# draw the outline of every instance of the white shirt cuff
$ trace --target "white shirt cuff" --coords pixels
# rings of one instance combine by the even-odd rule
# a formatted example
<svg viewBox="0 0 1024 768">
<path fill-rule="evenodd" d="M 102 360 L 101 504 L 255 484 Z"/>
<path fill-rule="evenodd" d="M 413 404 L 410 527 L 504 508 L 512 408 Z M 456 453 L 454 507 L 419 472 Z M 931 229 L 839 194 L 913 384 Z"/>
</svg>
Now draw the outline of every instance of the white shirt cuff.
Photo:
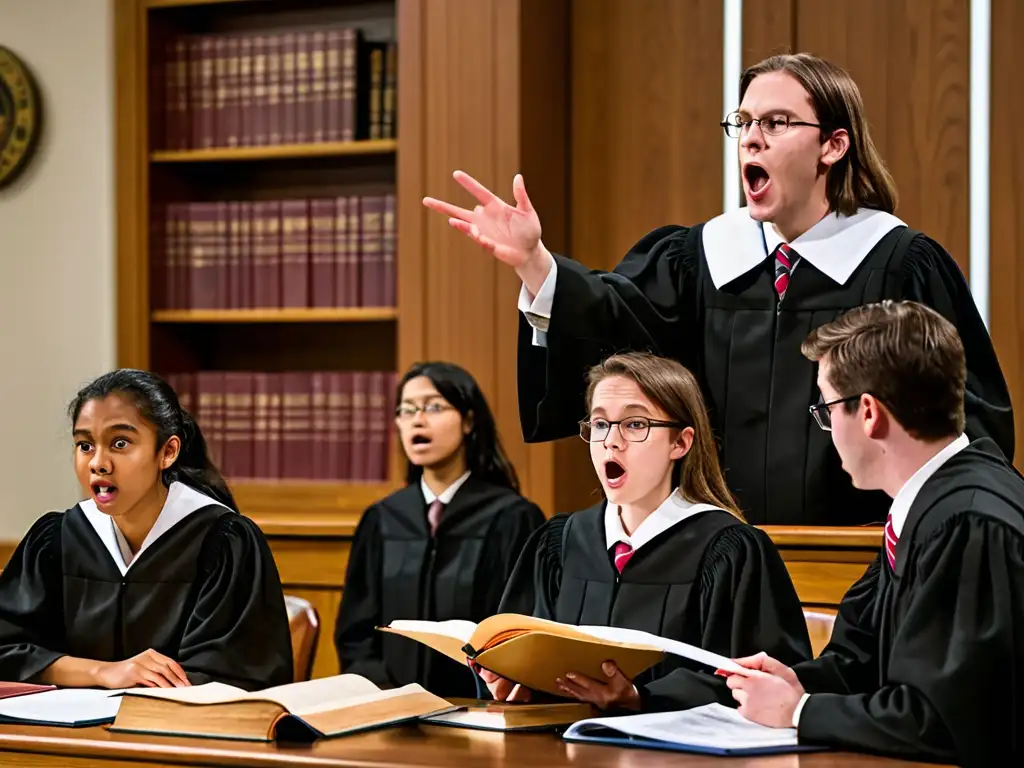
<svg viewBox="0 0 1024 768">
<path fill-rule="evenodd" d="M 794 711 L 792 721 L 792 726 L 798 729 L 800 716 L 805 705 L 810 696 L 808 693 L 804 693 Z"/>
<path fill-rule="evenodd" d="M 525 316 L 532 327 L 540 331 L 547 331 L 552 309 L 557 275 L 557 263 L 553 261 L 551 267 L 537 295 L 532 298 L 524 283 L 521 289 L 518 302 L 518 308 Z"/>
</svg>

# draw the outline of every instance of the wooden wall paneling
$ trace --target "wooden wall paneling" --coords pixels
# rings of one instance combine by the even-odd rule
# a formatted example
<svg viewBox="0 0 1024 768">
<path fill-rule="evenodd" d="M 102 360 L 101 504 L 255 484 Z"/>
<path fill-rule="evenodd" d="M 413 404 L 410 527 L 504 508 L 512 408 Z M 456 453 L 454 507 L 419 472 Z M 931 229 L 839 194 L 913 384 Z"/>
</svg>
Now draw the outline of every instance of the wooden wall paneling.
<svg viewBox="0 0 1024 768">
<path fill-rule="evenodd" d="M 148 228 L 148 143 L 147 120 L 139 117 L 147 114 L 146 104 L 148 83 L 147 12 L 142 0 L 116 0 L 114 8 L 115 60 L 115 101 L 116 257 L 117 304 L 116 323 L 118 366 L 149 368 L 148 315 L 149 311 Z"/>
<path fill-rule="evenodd" d="M 824 3 L 817 0 L 797 0 L 795 49 L 814 53 L 847 68 L 860 87 L 875 142 L 894 177 L 901 197 L 897 214 L 912 227 L 923 230 L 947 249 L 967 275 L 969 262 L 969 2 L 965 0 L 868 0 L 855 4 Z"/>
<path fill-rule="evenodd" d="M 425 274 L 423 252 L 426 213 L 421 201 L 426 192 L 424 184 L 425 154 L 423 120 L 425 86 L 423 60 L 423 0 L 398 0 L 396 6 L 399 79 L 397 98 L 397 133 L 400 143 L 396 163 L 397 191 L 397 291 L 399 312 L 398 347 L 398 372 L 403 372 L 425 353 L 425 292 L 423 287 Z"/>
<path fill-rule="evenodd" d="M 991 56 L 990 205 L 989 217 L 990 233 L 990 325 L 993 341 L 1009 386 L 1016 413 L 1016 436 L 1015 465 L 1024 468 L 1024 328 L 1024 303 L 1020 298 L 1024 291 L 1024 219 L 1021 214 L 1024 210 L 1024 149 L 1012 138 L 1024 121 L 1024 93 L 1020 86 L 1018 74 L 1024 66 L 1024 50 L 1020 42 L 1024 29 L 1024 5 L 1018 0 L 991 0 Z"/>
<path fill-rule="evenodd" d="M 748 67 L 772 55 L 790 53 L 794 51 L 796 29 L 795 22 L 797 3 L 801 0 L 744 0 L 742 10 L 742 67 Z M 732 108 L 726 104 L 726 111 Z"/>
<path fill-rule="evenodd" d="M 721 3 L 692 0 L 591 0 L 573 2 L 571 194 L 572 257 L 597 268 L 611 269 L 637 240 L 654 227 L 672 223 L 695 224 L 722 212 L 722 96 L 722 52 L 723 16 Z M 701 41 L 691 45 L 679 41 Z"/>
</svg>

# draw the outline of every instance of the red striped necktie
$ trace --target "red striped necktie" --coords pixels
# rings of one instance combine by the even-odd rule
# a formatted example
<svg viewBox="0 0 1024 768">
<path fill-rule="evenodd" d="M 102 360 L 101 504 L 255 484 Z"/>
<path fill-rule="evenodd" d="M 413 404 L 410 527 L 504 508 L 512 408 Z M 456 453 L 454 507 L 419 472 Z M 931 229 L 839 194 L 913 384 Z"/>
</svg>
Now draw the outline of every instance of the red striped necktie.
<svg viewBox="0 0 1024 768">
<path fill-rule="evenodd" d="M 895 552 L 898 539 L 894 529 L 891 511 L 888 516 L 884 531 L 885 541 L 885 548 L 887 556 L 891 569 L 895 572 Z"/>
<path fill-rule="evenodd" d="M 614 563 L 617 571 L 621 574 L 626 564 L 635 552 L 630 544 L 621 541 L 615 544 L 614 553 Z"/>
<path fill-rule="evenodd" d="M 787 243 L 780 243 L 775 252 L 775 273 L 774 283 L 776 291 L 780 300 L 783 298 L 788 288 L 791 273 L 793 266 L 799 257 Z"/>
</svg>

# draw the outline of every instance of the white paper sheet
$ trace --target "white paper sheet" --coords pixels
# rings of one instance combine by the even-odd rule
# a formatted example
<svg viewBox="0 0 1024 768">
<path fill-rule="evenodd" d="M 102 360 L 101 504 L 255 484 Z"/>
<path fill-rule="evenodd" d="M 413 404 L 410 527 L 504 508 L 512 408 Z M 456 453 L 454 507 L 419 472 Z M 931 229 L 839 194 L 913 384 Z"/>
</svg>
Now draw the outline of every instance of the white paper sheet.
<svg viewBox="0 0 1024 768">
<path fill-rule="evenodd" d="M 797 746 L 799 741 L 795 728 L 770 728 L 745 719 L 734 709 L 714 703 L 683 711 L 625 716 L 593 718 L 579 721 L 566 730 L 564 737 L 584 735 L 598 727 L 609 728 L 626 735 L 689 746 L 723 749 L 748 749 Z"/>
<path fill-rule="evenodd" d="M 72 725 L 83 722 L 114 718 L 118 711 L 123 690 L 76 688 L 63 688 L 0 700 L 0 716 L 27 721 L 34 721 Z"/>
</svg>

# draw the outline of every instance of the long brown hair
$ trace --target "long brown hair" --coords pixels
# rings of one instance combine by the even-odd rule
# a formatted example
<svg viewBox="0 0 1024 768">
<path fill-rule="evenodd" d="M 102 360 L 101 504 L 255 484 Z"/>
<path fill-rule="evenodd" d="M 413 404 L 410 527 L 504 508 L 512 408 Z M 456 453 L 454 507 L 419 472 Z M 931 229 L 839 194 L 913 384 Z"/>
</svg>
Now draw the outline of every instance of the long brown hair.
<svg viewBox="0 0 1024 768">
<path fill-rule="evenodd" d="M 822 125 L 821 136 L 823 141 L 835 130 L 844 129 L 849 133 L 850 145 L 844 156 L 829 169 L 826 187 L 830 209 L 842 215 L 852 215 L 861 207 L 893 213 L 897 207 L 898 197 L 894 181 L 871 137 L 859 88 L 847 71 L 828 61 L 805 53 L 772 56 L 746 69 L 741 77 L 739 94 L 741 101 L 751 82 L 760 75 L 775 72 L 785 72 L 797 80 L 807 92 L 818 122 Z"/>
<path fill-rule="evenodd" d="M 631 352 L 613 355 L 588 371 L 586 399 L 588 412 L 592 406 L 595 389 L 600 382 L 608 378 L 618 376 L 633 380 L 650 401 L 667 414 L 670 420 L 692 427 L 694 431 L 694 438 L 690 449 L 685 456 L 675 462 L 672 479 L 674 487 L 679 487 L 684 497 L 691 503 L 705 503 L 719 507 L 742 519 L 742 515 L 721 471 L 717 450 L 701 390 L 694 375 L 679 362 L 643 352 Z"/>
</svg>

